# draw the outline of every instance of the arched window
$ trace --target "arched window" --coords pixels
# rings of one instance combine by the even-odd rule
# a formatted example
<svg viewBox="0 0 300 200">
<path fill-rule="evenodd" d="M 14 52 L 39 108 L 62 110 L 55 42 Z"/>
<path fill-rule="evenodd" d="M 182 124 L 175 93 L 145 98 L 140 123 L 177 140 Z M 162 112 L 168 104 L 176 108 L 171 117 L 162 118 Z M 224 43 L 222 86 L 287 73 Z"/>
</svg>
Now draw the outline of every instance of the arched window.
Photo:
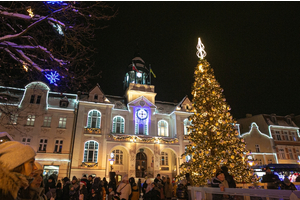
<svg viewBox="0 0 300 200">
<path fill-rule="evenodd" d="M 112 132 L 115 133 L 124 133 L 125 122 L 124 118 L 120 116 L 117 116 L 113 118 L 113 123 Z"/>
<path fill-rule="evenodd" d="M 101 113 L 99 111 L 95 110 L 90 110 L 92 111 L 89 111 L 88 115 L 87 128 L 100 128 L 101 122 Z"/>
<path fill-rule="evenodd" d="M 168 153 L 164 152 L 161 152 L 161 156 L 160 163 L 161 167 L 163 165 L 168 165 Z"/>
<path fill-rule="evenodd" d="M 185 119 L 184 122 L 184 135 L 188 135 L 191 131 L 188 129 L 191 125 L 191 121 L 190 121 L 187 119 Z"/>
<path fill-rule="evenodd" d="M 99 143 L 95 141 L 91 141 L 93 140 L 85 142 L 84 151 L 84 157 L 83 161 L 86 162 L 92 162 L 97 163 L 98 155 L 98 151 Z"/>
<path fill-rule="evenodd" d="M 117 150 L 112 151 L 112 152 L 114 155 L 114 160 L 115 158 L 114 164 L 117 164 L 122 165 L 123 163 L 123 151 L 117 149 Z"/>
<path fill-rule="evenodd" d="M 160 120 L 158 123 L 158 136 L 168 136 L 168 123 L 164 120 Z"/>
</svg>

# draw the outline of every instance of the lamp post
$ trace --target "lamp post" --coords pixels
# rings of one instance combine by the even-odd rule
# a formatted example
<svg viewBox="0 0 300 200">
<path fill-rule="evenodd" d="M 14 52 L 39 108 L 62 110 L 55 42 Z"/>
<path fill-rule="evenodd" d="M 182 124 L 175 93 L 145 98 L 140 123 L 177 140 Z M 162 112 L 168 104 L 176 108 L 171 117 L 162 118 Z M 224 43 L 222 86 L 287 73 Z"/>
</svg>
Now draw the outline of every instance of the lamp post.
<svg viewBox="0 0 300 200">
<path fill-rule="evenodd" d="M 111 171 L 112 173 L 113 168 L 113 164 L 115 160 L 114 159 L 114 155 L 112 152 L 110 156 L 112 158 L 109 159 Z"/>
</svg>

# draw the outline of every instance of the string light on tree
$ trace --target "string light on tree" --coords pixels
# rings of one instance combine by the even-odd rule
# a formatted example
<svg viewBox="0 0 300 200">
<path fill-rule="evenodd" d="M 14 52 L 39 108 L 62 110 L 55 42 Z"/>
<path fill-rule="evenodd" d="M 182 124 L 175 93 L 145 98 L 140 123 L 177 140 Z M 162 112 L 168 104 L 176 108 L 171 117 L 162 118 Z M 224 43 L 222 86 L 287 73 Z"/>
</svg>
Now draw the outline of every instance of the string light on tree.
<svg viewBox="0 0 300 200">
<path fill-rule="evenodd" d="M 203 186 L 207 184 L 208 179 L 210 179 L 214 176 L 217 169 L 224 165 L 228 167 L 230 172 L 234 177 L 237 182 L 251 182 L 250 170 L 248 168 L 248 155 L 246 150 L 244 141 L 238 137 L 238 132 L 234 125 L 236 123 L 233 119 L 230 113 L 230 109 L 223 94 L 223 90 L 217 80 L 215 79 L 214 72 L 207 60 L 205 59 L 206 53 L 200 38 L 198 38 L 197 51 L 196 55 L 197 55 L 199 59 L 198 64 L 195 68 L 194 78 L 195 80 L 192 87 L 193 103 L 193 114 L 188 119 L 193 122 L 189 129 L 189 136 L 188 134 L 189 143 L 186 147 L 185 153 L 182 156 L 184 161 L 180 168 L 180 177 L 184 177 L 185 173 L 189 173 L 195 184 L 199 186 Z"/>
<path fill-rule="evenodd" d="M 51 72 L 46 72 L 45 76 L 50 82 L 50 84 L 55 84 L 53 85 L 57 86 L 56 82 L 60 80 L 59 76 L 60 77 L 58 73 L 56 72 L 58 71 L 49 71 Z"/>
</svg>

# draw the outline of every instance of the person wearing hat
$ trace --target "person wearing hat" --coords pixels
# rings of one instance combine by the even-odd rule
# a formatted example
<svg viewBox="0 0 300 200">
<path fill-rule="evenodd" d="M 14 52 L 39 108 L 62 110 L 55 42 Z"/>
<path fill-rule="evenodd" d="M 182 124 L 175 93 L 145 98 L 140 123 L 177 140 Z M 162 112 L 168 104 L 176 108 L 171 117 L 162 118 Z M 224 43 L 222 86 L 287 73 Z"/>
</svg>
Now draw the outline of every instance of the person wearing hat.
<svg viewBox="0 0 300 200">
<path fill-rule="evenodd" d="M 297 189 L 293 183 L 292 184 L 288 178 L 284 178 L 284 181 L 282 181 L 280 189 L 281 188 L 283 190 L 297 190 Z"/>
<path fill-rule="evenodd" d="M 117 191 L 117 195 L 118 193 L 120 198 L 122 200 L 128 200 L 129 198 L 130 193 L 131 195 L 131 187 L 129 183 L 129 180 L 127 175 L 125 175 L 122 180 L 122 181 L 118 187 L 116 193 Z"/>
<path fill-rule="evenodd" d="M 64 177 L 62 180 L 63 184 L 63 189 L 62 198 L 63 200 L 68 199 L 69 199 L 70 187 L 70 179 L 68 177 Z"/>
<path fill-rule="evenodd" d="M 278 189 L 278 184 L 279 186 L 280 181 L 279 177 L 272 172 L 270 168 L 271 167 L 266 167 L 266 173 L 262 178 L 261 183 L 267 183 L 267 189 Z"/>
<path fill-rule="evenodd" d="M 229 188 L 236 188 L 236 184 L 234 178 L 233 180 L 233 176 L 228 173 L 228 169 L 227 166 L 222 166 L 221 169 L 224 173 L 225 177 L 225 180 L 228 182 Z"/>
<path fill-rule="evenodd" d="M 30 184 L 30 186 L 23 190 L 20 190 L 18 196 L 18 200 L 29 200 L 27 199 L 36 200 L 47 200 L 47 198 L 45 194 L 45 191 L 43 187 L 41 187 L 42 182 L 43 184 L 43 179 L 42 175 L 43 171 L 43 168 L 41 164 L 37 162 L 35 162 L 35 165 L 37 168 L 30 176 L 34 178 Z"/>
<path fill-rule="evenodd" d="M 34 165 L 36 153 L 31 146 L 22 144 L 16 141 L 9 141 L 4 143 L 0 144 L 0 199 L 7 200 L 13 200 L 17 198 L 18 192 L 21 189 L 26 189 L 29 185 L 29 181 L 32 181 L 33 178 L 30 177 L 33 171 L 38 168 Z"/>
<path fill-rule="evenodd" d="M 217 169 L 216 172 L 215 177 L 212 179 L 211 184 L 212 187 L 216 187 L 220 188 L 221 191 L 225 191 L 225 188 L 229 188 L 228 182 L 225 180 L 225 176 L 223 171 L 221 169 Z M 213 200 L 220 200 L 227 199 L 230 197 L 227 195 L 217 194 L 213 194 Z"/>
</svg>

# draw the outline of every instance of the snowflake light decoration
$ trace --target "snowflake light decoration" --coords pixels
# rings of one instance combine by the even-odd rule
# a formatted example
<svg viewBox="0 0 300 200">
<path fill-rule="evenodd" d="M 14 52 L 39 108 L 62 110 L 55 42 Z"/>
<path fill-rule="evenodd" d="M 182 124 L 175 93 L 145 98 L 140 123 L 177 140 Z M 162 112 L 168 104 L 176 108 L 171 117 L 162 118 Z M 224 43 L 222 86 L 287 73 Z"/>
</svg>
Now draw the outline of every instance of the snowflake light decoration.
<svg viewBox="0 0 300 200">
<path fill-rule="evenodd" d="M 53 85 L 57 86 L 56 82 L 60 80 L 59 76 L 60 77 L 58 73 L 56 72 L 58 71 L 50 71 L 50 72 L 45 74 L 45 76 L 50 82 L 50 84 L 55 84 Z"/>
</svg>

